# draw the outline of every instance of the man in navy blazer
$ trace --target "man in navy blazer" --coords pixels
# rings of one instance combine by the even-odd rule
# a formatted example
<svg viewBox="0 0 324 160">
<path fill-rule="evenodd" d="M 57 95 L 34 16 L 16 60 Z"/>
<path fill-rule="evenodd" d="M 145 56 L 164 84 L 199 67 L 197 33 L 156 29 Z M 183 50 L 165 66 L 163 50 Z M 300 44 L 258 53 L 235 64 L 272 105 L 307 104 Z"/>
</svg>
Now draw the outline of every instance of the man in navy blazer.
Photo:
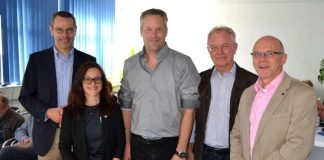
<svg viewBox="0 0 324 160">
<path fill-rule="evenodd" d="M 55 42 L 53 47 L 31 54 L 27 65 L 19 98 L 20 103 L 28 110 L 34 118 L 33 139 L 33 149 L 38 154 L 38 158 L 44 160 L 50 159 L 52 160 L 61 159 L 60 153 L 58 147 L 58 140 L 60 129 L 59 129 L 63 113 L 63 109 L 67 104 L 68 95 L 76 72 L 82 64 L 88 61 L 96 61 L 95 58 L 78 50 L 73 47 L 74 38 L 76 34 L 76 25 L 75 18 L 71 13 L 64 11 L 60 11 L 53 14 L 49 28 Z"/>
</svg>

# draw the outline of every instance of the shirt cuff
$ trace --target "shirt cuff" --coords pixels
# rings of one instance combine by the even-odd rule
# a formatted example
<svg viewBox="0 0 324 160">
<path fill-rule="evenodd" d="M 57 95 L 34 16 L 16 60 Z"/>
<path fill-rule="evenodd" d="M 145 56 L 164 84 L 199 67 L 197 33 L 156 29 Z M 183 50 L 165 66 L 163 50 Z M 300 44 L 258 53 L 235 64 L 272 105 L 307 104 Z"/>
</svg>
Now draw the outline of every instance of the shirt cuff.
<svg viewBox="0 0 324 160">
<path fill-rule="evenodd" d="M 200 104 L 201 103 L 197 100 L 188 100 L 182 99 L 182 103 L 181 107 L 185 109 L 192 108 L 199 108 Z"/>
</svg>

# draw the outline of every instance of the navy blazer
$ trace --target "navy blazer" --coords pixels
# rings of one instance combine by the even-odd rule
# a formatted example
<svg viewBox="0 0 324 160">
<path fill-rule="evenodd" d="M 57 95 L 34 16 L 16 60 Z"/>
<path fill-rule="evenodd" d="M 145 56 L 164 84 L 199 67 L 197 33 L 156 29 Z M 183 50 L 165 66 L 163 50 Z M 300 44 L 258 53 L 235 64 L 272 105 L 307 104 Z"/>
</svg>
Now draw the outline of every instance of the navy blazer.
<svg viewBox="0 0 324 160">
<path fill-rule="evenodd" d="M 83 108 L 79 119 L 72 118 L 71 108 L 69 106 L 64 109 L 61 129 L 59 147 L 61 155 L 64 160 L 88 160 L 87 144 L 86 139 L 84 112 L 84 108 Z M 116 102 L 111 116 L 103 117 L 102 120 L 102 129 L 103 135 L 102 142 L 104 150 L 104 155 L 103 160 L 110 160 L 114 157 L 121 159 L 124 153 L 125 141 L 125 130 L 120 107 Z"/>
<path fill-rule="evenodd" d="M 56 129 L 58 125 L 54 122 L 50 120 L 45 121 L 46 111 L 50 108 L 57 107 L 57 88 L 56 75 L 54 53 L 53 47 L 34 53 L 30 55 L 28 63 L 25 72 L 22 86 L 21 91 L 19 96 L 19 100 L 22 105 L 34 118 L 33 135 L 32 134 L 33 142 L 33 148 L 35 152 L 39 155 L 43 156 L 47 154 L 51 147 L 55 137 Z M 73 82 L 77 69 L 84 63 L 88 61 L 97 61 L 94 57 L 84 53 L 74 48 L 74 56 L 73 69 L 72 82 Z"/>
<path fill-rule="evenodd" d="M 195 136 L 194 151 L 194 155 L 196 160 L 201 160 L 202 158 L 203 147 L 205 138 L 205 133 L 206 125 L 209 109 L 211 98 L 211 85 L 210 80 L 214 67 L 200 73 L 201 79 L 199 86 L 199 93 L 200 95 L 199 99 L 200 103 L 200 107 L 196 111 L 196 125 Z M 229 134 L 233 127 L 238 108 L 239 103 L 241 95 L 245 89 L 255 83 L 258 77 L 254 74 L 242 68 L 236 64 L 236 71 L 235 78 L 231 94 L 230 103 L 230 109 L 229 130 Z"/>
</svg>

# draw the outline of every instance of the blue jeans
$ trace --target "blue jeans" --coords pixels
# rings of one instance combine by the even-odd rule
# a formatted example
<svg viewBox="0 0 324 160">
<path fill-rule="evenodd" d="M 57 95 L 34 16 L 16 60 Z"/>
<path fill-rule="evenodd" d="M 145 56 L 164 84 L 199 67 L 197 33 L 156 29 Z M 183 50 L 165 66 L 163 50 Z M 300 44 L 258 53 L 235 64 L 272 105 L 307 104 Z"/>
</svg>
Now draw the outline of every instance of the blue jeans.
<svg viewBox="0 0 324 160">
<path fill-rule="evenodd" d="M 154 140 L 152 141 L 146 140 L 137 135 L 132 134 L 131 141 L 131 159 L 134 160 L 170 160 L 174 154 L 176 150 L 176 147 L 178 142 L 178 138 L 177 137 L 162 139 L 164 140 Z"/>
<path fill-rule="evenodd" d="M 230 160 L 230 156 L 229 153 L 218 154 L 211 152 L 205 151 L 204 149 L 203 153 L 202 160 Z"/>
</svg>

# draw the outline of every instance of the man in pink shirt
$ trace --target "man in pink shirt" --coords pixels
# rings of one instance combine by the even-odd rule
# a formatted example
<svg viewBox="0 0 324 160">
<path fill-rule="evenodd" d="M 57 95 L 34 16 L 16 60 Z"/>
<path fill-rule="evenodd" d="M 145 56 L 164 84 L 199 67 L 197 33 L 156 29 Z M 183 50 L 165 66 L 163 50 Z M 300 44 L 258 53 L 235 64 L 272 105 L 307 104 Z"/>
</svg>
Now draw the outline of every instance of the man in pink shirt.
<svg viewBox="0 0 324 160">
<path fill-rule="evenodd" d="M 252 56 L 254 68 L 259 76 L 259 78 L 255 84 L 245 90 L 242 95 L 234 126 L 231 133 L 231 151 L 230 156 L 232 160 L 267 160 L 282 159 L 305 160 L 312 149 L 314 142 L 315 122 L 317 114 L 316 105 L 316 98 L 314 90 L 310 87 L 299 81 L 291 77 L 283 71 L 283 66 L 287 60 L 287 56 L 282 43 L 278 38 L 271 36 L 265 36 L 257 40 L 253 48 Z"/>
</svg>

